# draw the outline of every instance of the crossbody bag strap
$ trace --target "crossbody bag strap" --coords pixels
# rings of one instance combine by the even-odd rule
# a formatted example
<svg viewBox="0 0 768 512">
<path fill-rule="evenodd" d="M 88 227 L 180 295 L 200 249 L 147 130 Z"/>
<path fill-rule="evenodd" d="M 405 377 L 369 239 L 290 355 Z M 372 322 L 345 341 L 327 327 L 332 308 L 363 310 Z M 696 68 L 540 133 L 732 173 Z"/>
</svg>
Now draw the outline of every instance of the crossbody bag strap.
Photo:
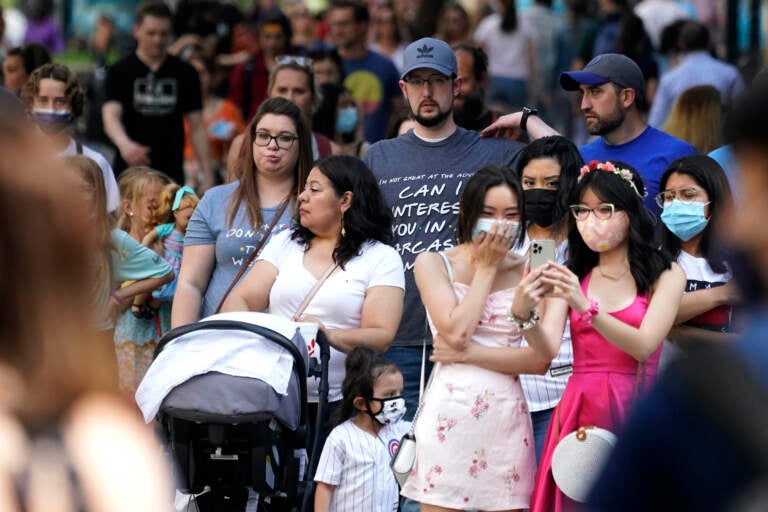
<svg viewBox="0 0 768 512">
<path fill-rule="evenodd" d="M 239 271 L 226 290 L 215 311 L 215 313 L 219 313 L 227 297 L 247 270 L 249 266 L 259 253 L 282 216 L 289 202 L 289 197 L 286 197 L 281 204 L 267 230 L 253 252 L 248 257 L 241 267 Z"/>
<path fill-rule="evenodd" d="M 413 434 L 414 432 L 417 419 L 421 411 L 424 393 L 428 390 L 434 376 L 441 364 L 437 363 L 431 372 L 430 377 L 425 390 L 426 358 L 427 354 L 426 347 L 426 338 L 424 338 L 422 344 L 422 355 L 420 381 L 419 396 L 419 403 L 412 422 L 410 433 Z M 444 252 L 438 252 L 445 265 L 451 285 L 454 283 L 454 276 L 448 259 Z M 430 331 L 429 326 L 427 322 L 427 330 Z"/>
<path fill-rule="evenodd" d="M 299 307 L 296 311 L 293 318 L 295 322 L 300 318 L 320 288 L 339 265 L 338 263 L 332 263 L 326 270 L 321 278 L 317 281 L 313 287 L 308 293 Z"/>
</svg>

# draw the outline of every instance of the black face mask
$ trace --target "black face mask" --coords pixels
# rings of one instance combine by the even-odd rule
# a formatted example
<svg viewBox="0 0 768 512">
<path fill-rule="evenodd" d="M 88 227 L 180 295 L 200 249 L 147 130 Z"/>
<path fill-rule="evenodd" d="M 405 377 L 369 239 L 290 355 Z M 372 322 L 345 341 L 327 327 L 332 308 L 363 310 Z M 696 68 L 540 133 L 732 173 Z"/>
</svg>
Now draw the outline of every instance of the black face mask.
<svg viewBox="0 0 768 512">
<path fill-rule="evenodd" d="M 525 212 L 527 220 L 541 227 L 548 227 L 552 225 L 555 219 L 553 218 L 555 205 L 557 201 L 558 190 L 534 189 L 524 190 Z"/>
</svg>

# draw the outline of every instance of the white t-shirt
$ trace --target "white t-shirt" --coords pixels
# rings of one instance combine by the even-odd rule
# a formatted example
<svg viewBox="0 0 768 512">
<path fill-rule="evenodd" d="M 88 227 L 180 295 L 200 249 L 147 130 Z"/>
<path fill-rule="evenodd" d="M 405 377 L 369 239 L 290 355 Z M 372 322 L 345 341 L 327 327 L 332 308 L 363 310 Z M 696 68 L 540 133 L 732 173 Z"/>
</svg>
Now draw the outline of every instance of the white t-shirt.
<svg viewBox="0 0 768 512">
<path fill-rule="evenodd" d="M 111 166 L 101 154 L 85 145 L 82 145 L 82 155 L 87 157 L 96 162 L 102 171 L 106 192 L 107 211 L 111 212 L 117 209 L 120 199 L 119 192 L 114 173 Z M 70 137 L 69 145 L 57 156 L 73 156 L 78 154 L 76 141 Z"/>
<path fill-rule="evenodd" d="M 686 284 L 685 293 L 688 293 L 724 285 L 730 281 L 733 276 L 729 269 L 724 273 L 716 273 L 712 269 L 705 258 L 693 256 L 681 250 L 677 262 L 686 274 Z M 730 332 L 732 306 L 720 306 L 685 322 L 685 325 L 690 325 L 718 332 Z"/>
<path fill-rule="evenodd" d="M 530 44 L 530 38 L 520 25 L 513 31 L 506 33 L 501 30 L 502 18 L 500 14 L 491 14 L 480 22 L 474 34 L 474 40 L 486 48 L 489 60 L 489 74 L 493 76 L 523 80 L 527 80 L 530 75 L 528 49 Z"/>
<path fill-rule="evenodd" d="M 535 412 L 542 411 L 554 408 L 559 402 L 565 389 L 569 377 L 572 373 L 573 357 L 573 351 L 570 330 L 569 319 L 567 318 L 560 347 L 548 370 L 544 375 L 520 374 L 521 385 L 530 411 Z M 567 252 L 568 244 L 566 239 L 556 248 L 555 257 L 556 263 L 565 265 L 567 261 Z M 528 253 L 530 240 L 527 234 L 521 247 L 512 249 L 518 254 L 524 255 Z M 529 345 L 523 336 L 521 348 Z"/>
<path fill-rule="evenodd" d="M 353 420 L 349 419 L 332 430 L 324 445 L 314 480 L 336 486 L 329 507 L 330 512 L 394 512 L 398 510 L 399 496 L 398 484 L 389 465 L 402 437 L 410 428 L 410 422 L 401 421 L 383 427 L 376 437 L 358 427 Z"/>
<path fill-rule="evenodd" d="M 360 329 L 362 308 L 368 289 L 375 286 L 391 286 L 404 289 L 404 273 L 402 260 L 394 248 L 378 242 L 370 242 L 362 245 L 360 254 L 349 261 L 343 270 L 338 268 L 319 289 L 303 314 L 319 318 L 328 329 Z M 268 313 L 291 319 L 318 280 L 303 265 L 304 246 L 291 239 L 291 230 L 286 230 L 273 236 L 258 258 L 269 262 L 278 269 L 278 275 L 270 292 Z M 337 401 L 342 399 L 341 386 L 345 372 L 344 368 L 345 354 L 332 348 L 329 369 L 329 401 Z M 308 398 L 310 402 L 318 402 L 318 379 L 309 379 L 308 384 Z M 319 356 L 314 346 L 308 346 L 309 356 Z"/>
</svg>

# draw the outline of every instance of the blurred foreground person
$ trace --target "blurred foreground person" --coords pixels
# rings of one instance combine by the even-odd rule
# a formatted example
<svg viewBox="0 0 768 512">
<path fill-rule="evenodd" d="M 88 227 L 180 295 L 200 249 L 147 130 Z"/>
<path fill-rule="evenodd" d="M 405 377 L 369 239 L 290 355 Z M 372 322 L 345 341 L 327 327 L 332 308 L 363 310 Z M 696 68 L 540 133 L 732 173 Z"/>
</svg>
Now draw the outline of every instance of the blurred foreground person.
<svg viewBox="0 0 768 512">
<path fill-rule="evenodd" d="M 680 510 L 712 511 L 735 510 L 741 511 L 764 510 L 768 509 L 768 457 L 768 376 L 764 370 L 768 364 L 768 309 L 764 300 L 768 287 L 768 230 L 765 224 L 768 206 L 764 199 L 768 189 L 768 175 L 765 162 L 768 158 L 768 134 L 760 122 L 768 115 L 768 80 L 757 80 L 735 104 L 725 124 L 726 143 L 732 143 L 740 181 L 743 185 L 738 208 L 727 212 L 722 226 L 731 243 L 748 257 L 751 269 L 735 268 L 736 277 L 742 285 L 757 281 L 761 284 L 751 323 L 740 340 L 734 345 L 701 344 L 686 358 L 673 362 L 656 387 L 638 406 L 628 423 L 590 498 L 592 510 L 653 511 Z"/>
<path fill-rule="evenodd" d="M 88 510 L 93 511 L 166 511 L 172 487 L 160 450 L 133 411 L 117 397 L 113 347 L 93 330 L 90 281 L 92 253 L 97 250 L 91 230 L 79 229 L 87 223 L 75 180 L 49 180 L 53 160 L 46 160 L 27 137 L 13 131 L 4 118 L 0 116 L 0 136 L 3 158 L 0 167 L 0 229 L 3 234 L 0 257 L 4 271 L 0 273 L 0 388 L 0 491 L 0 511 Z"/>
</svg>

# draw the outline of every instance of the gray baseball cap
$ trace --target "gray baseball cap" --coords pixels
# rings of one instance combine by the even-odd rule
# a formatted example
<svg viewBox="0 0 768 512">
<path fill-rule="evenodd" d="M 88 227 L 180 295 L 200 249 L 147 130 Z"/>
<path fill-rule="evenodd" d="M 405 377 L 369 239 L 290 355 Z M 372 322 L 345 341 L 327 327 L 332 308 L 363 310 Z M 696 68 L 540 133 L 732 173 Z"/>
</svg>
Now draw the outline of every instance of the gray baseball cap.
<svg viewBox="0 0 768 512">
<path fill-rule="evenodd" d="M 631 59 L 625 55 L 613 53 L 606 53 L 594 57 L 581 71 L 563 72 L 560 76 L 560 83 L 562 88 L 569 91 L 579 90 L 580 85 L 601 85 L 609 81 L 634 90 L 637 96 L 644 97 L 645 87 L 645 82 L 642 72 L 637 64 Z"/>
<path fill-rule="evenodd" d="M 432 38 L 422 38 L 408 45 L 404 53 L 404 70 L 401 75 L 401 80 L 409 73 L 415 69 L 424 68 L 432 69 L 448 77 L 454 77 L 457 73 L 457 62 L 455 54 L 448 44 L 443 41 Z"/>
</svg>

